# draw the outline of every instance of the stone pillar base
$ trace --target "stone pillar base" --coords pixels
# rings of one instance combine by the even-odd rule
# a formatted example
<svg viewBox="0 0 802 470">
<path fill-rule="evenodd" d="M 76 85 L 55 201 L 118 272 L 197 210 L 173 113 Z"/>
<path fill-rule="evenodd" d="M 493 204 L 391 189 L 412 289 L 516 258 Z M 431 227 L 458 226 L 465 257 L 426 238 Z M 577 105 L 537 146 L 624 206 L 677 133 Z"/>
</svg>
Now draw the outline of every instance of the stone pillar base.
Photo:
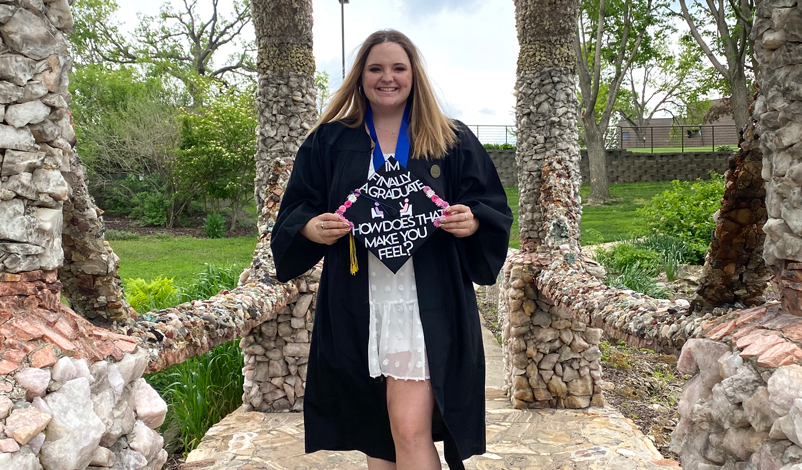
<svg viewBox="0 0 802 470">
<path fill-rule="evenodd" d="M 599 346 L 603 330 L 596 328 L 588 328 L 586 324 L 573 319 L 570 309 L 554 305 L 535 285 L 535 280 L 544 268 L 529 261 L 514 258 L 507 261 L 503 270 L 499 296 L 499 317 L 502 324 L 502 345 L 504 354 L 506 387 L 513 405 L 516 409 L 535 408 L 585 408 L 589 406 L 603 406 L 601 356 Z"/>
<path fill-rule="evenodd" d="M 291 282 L 297 289 L 298 295 L 284 307 L 276 309 L 265 322 L 254 328 L 241 339 L 240 346 L 244 353 L 245 365 L 243 372 L 245 377 L 243 398 L 244 408 L 248 411 L 274 412 L 279 411 L 302 411 L 307 367 L 319 279 L 323 270 L 319 265 Z"/>
</svg>

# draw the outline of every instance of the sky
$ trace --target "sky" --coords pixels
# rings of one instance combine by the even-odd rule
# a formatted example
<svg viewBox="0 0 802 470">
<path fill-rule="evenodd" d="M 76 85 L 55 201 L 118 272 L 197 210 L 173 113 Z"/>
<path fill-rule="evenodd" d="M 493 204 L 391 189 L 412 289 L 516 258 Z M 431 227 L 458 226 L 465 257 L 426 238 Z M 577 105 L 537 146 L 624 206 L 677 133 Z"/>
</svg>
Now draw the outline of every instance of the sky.
<svg viewBox="0 0 802 470">
<path fill-rule="evenodd" d="M 513 125 L 515 100 L 513 96 L 518 48 L 515 25 L 513 0 L 351 0 L 344 8 L 346 69 L 350 66 L 362 41 L 374 31 L 387 28 L 397 29 L 410 37 L 422 53 L 426 63 L 426 69 L 447 115 L 472 125 Z M 337 0 L 313 0 L 314 24 L 314 52 L 317 70 L 328 72 L 330 88 L 334 91 L 342 81 L 341 7 Z M 168 1 L 177 6 L 182 4 L 176 0 L 138 0 L 121 2 L 117 20 L 129 31 L 137 26 L 138 14 L 155 15 L 162 4 Z M 249 24 L 248 34 L 253 37 L 253 28 Z M 199 0 L 199 7 L 211 1 Z"/>
</svg>

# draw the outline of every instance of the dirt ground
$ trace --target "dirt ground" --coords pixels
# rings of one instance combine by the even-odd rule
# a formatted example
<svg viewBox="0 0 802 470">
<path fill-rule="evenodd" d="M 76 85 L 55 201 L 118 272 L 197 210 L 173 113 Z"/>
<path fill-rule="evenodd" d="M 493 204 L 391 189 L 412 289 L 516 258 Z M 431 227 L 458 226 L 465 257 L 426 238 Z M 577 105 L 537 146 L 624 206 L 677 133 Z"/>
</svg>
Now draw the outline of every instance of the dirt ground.
<svg viewBox="0 0 802 470">
<path fill-rule="evenodd" d="M 167 234 L 174 237 L 181 236 L 185 236 L 197 238 L 206 238 L 204 231 L 202 218 L 191 221 L 191 226 L 170 228 L 142 226 L 138 225 L 136 221 L 130 219 L 104 215 L 103 218 L 107 230 L 113 230 L 131 232 L 144 236 L 158 234 Z M 248 236 L 256 233 L 256 226 L 239 226 L 239 222 L 235 230 L 227 230 L 226 237 L 237 237 Z"/>
</svg>

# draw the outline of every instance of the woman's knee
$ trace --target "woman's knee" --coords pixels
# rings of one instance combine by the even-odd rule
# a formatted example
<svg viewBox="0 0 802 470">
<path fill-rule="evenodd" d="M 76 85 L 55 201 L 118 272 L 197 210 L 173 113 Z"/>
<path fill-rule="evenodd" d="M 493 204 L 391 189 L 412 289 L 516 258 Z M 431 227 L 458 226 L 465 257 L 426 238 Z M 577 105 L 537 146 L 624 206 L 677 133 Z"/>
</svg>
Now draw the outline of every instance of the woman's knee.
<svg viewBox="0 0 802 470">
<path fill-rule="evenodd" d="M 406 448 L 414 448 L 421 441 L 425 443 L 431 441 L 431 425 L 434 402 L 431 386 L 428 381 L 418 382 L 388 379 L 388 408 L 392 434 L 397 447 Z"/>
<path fill-rule="evenodd" d="M 422 444 L 427 444 L 432 440 L 431 431 L 431 415 L 427 416 L 414 413 L 401 413 L 400 416 L 396 416 L 394 420 L 391 415 L 391 428 L 394 441 L 397 447 L 406 448 L 414 448 Z"/>
</svg>

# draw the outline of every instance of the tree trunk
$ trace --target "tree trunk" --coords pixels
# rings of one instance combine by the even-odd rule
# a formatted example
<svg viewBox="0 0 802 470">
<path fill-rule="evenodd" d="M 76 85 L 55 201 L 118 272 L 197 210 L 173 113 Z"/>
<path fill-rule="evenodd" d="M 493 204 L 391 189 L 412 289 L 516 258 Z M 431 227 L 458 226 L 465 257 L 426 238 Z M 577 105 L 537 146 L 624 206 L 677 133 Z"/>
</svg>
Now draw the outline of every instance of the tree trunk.
<svg viewBox="0 0 802 470">
<path fill-rule="evenodd" d="M 606 151 L 604 143 L 603 134 L 595 122 L 595 118 L 592 114 L 583 119 L 585 127 L 586 137 L 586 142 L 590 173 L 590 193 L 588 203 L 593 204 L 601 204 L 611 198 L 606 168 Z"/>
<path fill-rule="evenodd" d="M 580 182 L 578 137 L 576 123 L 577 110 L 575 73 L 576 63 L 573 47 L 579 5 L 576 0 L 525 1 L 519 0 L 516 5 L 516 21 L 520 49 L 518 61 L 516 87 L 517 93 L 516 116 L 518 136 L 516 158 L 519 182 L 519 220 L 521 248 L 528 251 L 535 251 L 539 247 L 550 249 L 565 244 L 578 249 L 580 216 L 579 193 Z M 559 113 L 560 119 L 552 119 Z"/>
<path fill-rule="evenodd" d="M 749 92 L 746 78 L 742 67 L 732 74 L 730 81 L 730 87 L 732 98 L 733 119 L 734 119 L 737 132 L 742 133 L 745 125 L 751 125 L 750 118 L 749 107 L 751 103 L 751 98 Z"/>
<path fill-rule="evenodd" d="M 278 212 L 281 196 L 288 180 L 296 153 L 316 119 L 316 98 L 317 90 L 314 79 L 315 64 L 312 46 L 312 0 L 253 0 L 251 8 L 258 48 L 257 67 L 259 72 L 257 98 L 258 117 L 259 121 L 257 136 L 255 197 L 259 214 L 258 219 L 259 241 L 250 273 L 252 279 L 261 279 L 265 276 L 275 274 L 272 258 L 269 248 L 270 232 Z"/>
</svg>

